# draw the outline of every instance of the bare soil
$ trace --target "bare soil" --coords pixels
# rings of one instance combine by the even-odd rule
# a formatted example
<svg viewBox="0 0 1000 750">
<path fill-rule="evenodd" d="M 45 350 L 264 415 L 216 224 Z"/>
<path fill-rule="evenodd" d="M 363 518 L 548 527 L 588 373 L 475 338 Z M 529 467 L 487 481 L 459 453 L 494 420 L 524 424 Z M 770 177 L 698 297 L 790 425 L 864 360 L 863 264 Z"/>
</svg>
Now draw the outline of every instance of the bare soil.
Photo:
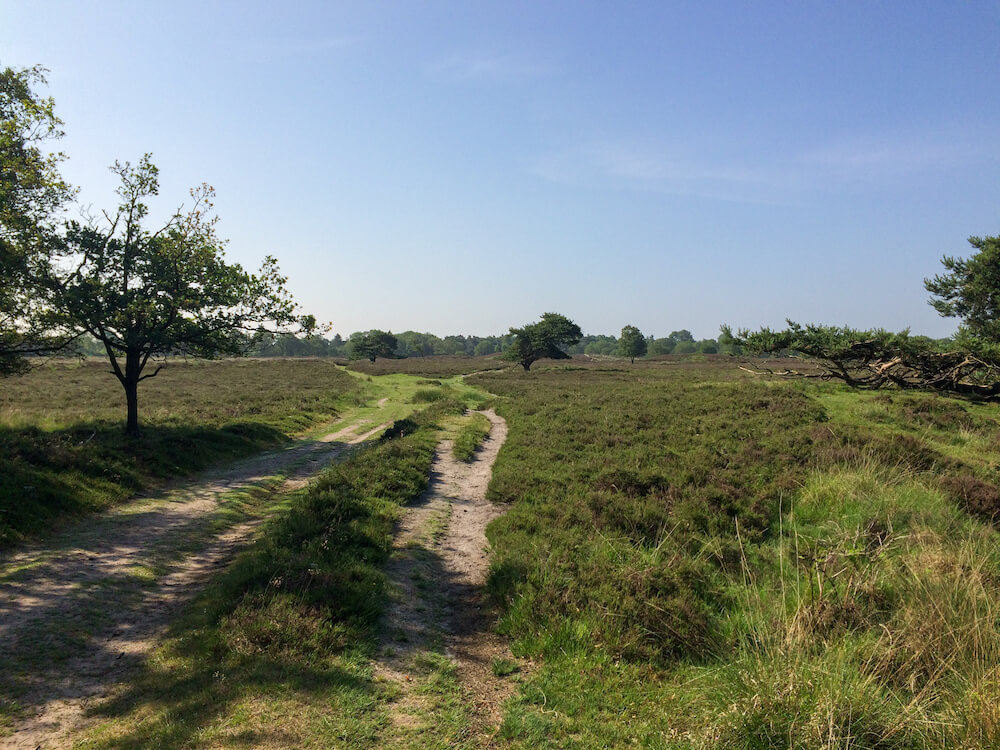
<svg viewBox="0 0 1000 750">
<path fill-rule="evenodd" d="M 471 463 L 458 462 L 452 455 L 452 441 L 443 441 L 437 448 L 427 492 L 410 508 L 399 523 L 394 541 L 395 553 L 386 569 L 395 592 L 393 605 L 385 619 L 379 660 L 375 667 L 376 677 L 393 685 L 397 696 L 392 709 L 393 726 L 404 737 L 410 731 L 426 731 L 430 716 L 415 667 L 422 652 L 443 652 L 454 664 L 472 720 L 470 736 L 477 746 L 487 746 L 498 728 L 502 704 L 515 688 L 514 682 L 493 675 L 493 662 L 510 656 L 505 643 L 494 632 L 495 619 L 484 601 L 484 587 L 489 567 L 489 553 L 485 530 L 488 524 L 503 513 L 505 509 L 486 500 L 486 491 L 497 455 L 508 433 L 505 421 L 491 410 L 483 411 L 492 424 L 491 431 Z"/>
<path fill-rule="evenodd" d="M 87 706 L 115 693 L 129 673 L 146 657 L 173 616 L 213 574 L 246 544 L 265 515 L 241 509 L 241 502 L 254 497 L 253 507 L 266 509 L 268 497 L 302 486 L 329 461 L 388 426 L 383 424 L 356 435 L 364 422 L 356 422 L 316 440 L 302 441 L 285 450 L 263 454 L 226 469 L 134 501 L 107 514 L 75 524 L 51 540 L 0 559 L 0 662 L 4 673 L 0 685 L 0 735 L 0 748 L 62 748 L 71 746 L 71 735 L 85 723 Z"/>
</svg>

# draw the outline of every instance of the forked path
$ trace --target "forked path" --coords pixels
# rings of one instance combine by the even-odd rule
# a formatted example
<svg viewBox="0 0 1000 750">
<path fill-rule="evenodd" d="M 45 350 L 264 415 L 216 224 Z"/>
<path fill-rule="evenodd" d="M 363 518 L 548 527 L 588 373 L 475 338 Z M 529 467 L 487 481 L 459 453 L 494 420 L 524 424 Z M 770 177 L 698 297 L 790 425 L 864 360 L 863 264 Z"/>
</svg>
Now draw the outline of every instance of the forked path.
<svg viewBox="0 0 1000 750">
<path fill-rule="evenodd" d="M 288 449 L 267 453 L 84 521 L 64 530 L 49 542 L 0 559 L 0 736 L 0 748 L 57 748 L 70 746 L 70 734 L 81 725 L 87 705 L 109 694 L 148 653 L 180 606 L 247 542 L 264 516 L 241 510 L 243 502 L 252 497 L 258 509 L 279 492 L 301 486 L 332 459 L 386 427 L 356 422 L 316 440 L 302 441 Z"/>
<path fill-rule="evenodd" d="M 495 459 L 508 434 L 505 421 L 491 410 L 482 412 L 491 421 L 491 431 L 471 463 L 458 462 L 452 455 L 452 441 L 444 441 L 438 446 L 427 491 L 419 501 L 410 507 L 398 526 L 394 542 L 395 551 L 387 569 L 394 592 L 394 600 L 384 622 L 381 655 L 375 670 L 377 678 L 395 686 L 390 739 L 400 747 L 434 732 L 433 719 L 421 683 L 421 656 L 442 651 L 453 662 L 470 715 L 469 737 L 485 745 L 499 724 L 502 703 L 514 690 L 513 682 L 494 676 L 493 662 L 508 655 L 505 644 L 493 631 L 493 623 L 484 600 L 484 587 L 489 567 L 486 526 L 505 510 L 485 499 Z"/>
</svg>

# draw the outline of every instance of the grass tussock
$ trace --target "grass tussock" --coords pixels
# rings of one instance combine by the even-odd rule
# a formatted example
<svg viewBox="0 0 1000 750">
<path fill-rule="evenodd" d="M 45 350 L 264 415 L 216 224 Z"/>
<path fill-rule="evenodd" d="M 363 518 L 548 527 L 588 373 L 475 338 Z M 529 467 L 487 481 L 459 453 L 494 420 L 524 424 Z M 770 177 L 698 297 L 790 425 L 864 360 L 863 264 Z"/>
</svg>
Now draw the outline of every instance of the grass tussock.
<svg viewBox="0 0 1000 750">
<path fill-rule="evenodd" d="M 463 424 L 455 437 L 452 452 L 454 457 L 459 461 L 470 462 L 474 457 L 477 450 L 489 434 L 491 429 L 491 422 L 484 414 L 474 413 Z"/>
</svg>

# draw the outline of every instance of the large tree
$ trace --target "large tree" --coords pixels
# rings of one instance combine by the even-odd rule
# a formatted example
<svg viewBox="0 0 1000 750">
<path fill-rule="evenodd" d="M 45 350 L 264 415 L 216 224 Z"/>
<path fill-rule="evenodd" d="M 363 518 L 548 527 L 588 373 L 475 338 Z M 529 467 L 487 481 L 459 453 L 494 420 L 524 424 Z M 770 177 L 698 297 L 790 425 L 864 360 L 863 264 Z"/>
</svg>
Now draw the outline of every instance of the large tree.
<svg viewBox="0 0 1000 750">
<path fill-rule="evenodd" d="M 647 352 L 648 344 L 646 339 L 637 327 L 631 325 L 627 325 L 622 329 L 618 343 L 619 355 L 625 357 L 629 357 L 633 364 L 636 357 L 641 357 L 645 356 Z"/>
<path fill-rule="evenodd" d="M 5 68 L 0 73 L 0 376 L 23 371 L 27 366 L 25 355 L 46 353 L 67 343 L 66 337 L 54 336 L 45 317 L 44 290 L 37 282 L 50 262 L 57 239 L 57 226 L 62 209 L 73 193 L 58 173 L 58 164 L 64 156 L 45 151 L 47 143 L 62 136 L 61 121 L 55 116 L 53 99 L 40 97 L 33 89 L 46 82 L 43 67 L 28 69 Z"/>
<path fill-rule="evenodd" d="M 365 332 L 358 332 L 351 335 L 348 342 L 349 355 L 351 359 L 368 359 L 373 365 L 378 357 L 389 358 L 395 357 L 398 344 L 397 338 L 389 332 L 378 330 L 372 330 Z"/>
<path fill-rule="evenodd" d="M 517 328 L 511 328 L 510 333 L 514 338 L 513 343 L 504 353 L 503 358 L 521 364 L 524 370 L 528 371 L 533 363 L 541 358 L 558 359 L 570 358 L 564 348 L 575 345 L 583 335 L 580 327 L 564 316 L 556 313 L 543 313 L 540 321 Z"/>
<path fill-rule="evenodd" d="M 969 244 L 977 251 L 968 258 L 942 257 L 942 263 L 949 273 L 940 274 L 924 281 L 925 287 L 933 296 L 929 303 L 943 316 L 960 318 L 963 322 L 959 335 L 960 340 L 976 339 L 987 344 L 1000 344 L 1000 236 L 969 237 Z"/>
<path fill-rule="evenodd" d="M 67 223 L 60 263 L 46 279 L 54 322 L 64 330 L 86 332 L 101 342 L 127 398 L 127 434 L 138 435 L 138 383 L 157 375 L 163 365 L 147 370 L 147 364 L 166 354 L 186 354 L 206 358 L 244 354 L 265 335 L 298 324 L 308 328 L 316 323 L 309 315 L 299 318 L 274 258 L 268 256 L 256 274 L 246 272 L 240 265 L 225 262 L 223 241 L 217 238 L 211 200 L 215 192 L 206 184 L 191 191 L 193 203 L 185 212 L 179 210 L 157 229 L 148 229 L 147 197 L 159 194 L 158 171 L 147 153 L 136 166 L 116 163 L 112 168 L 120 179 L 118 208 L 103 214 L 101 220 Z"/>
</svg>

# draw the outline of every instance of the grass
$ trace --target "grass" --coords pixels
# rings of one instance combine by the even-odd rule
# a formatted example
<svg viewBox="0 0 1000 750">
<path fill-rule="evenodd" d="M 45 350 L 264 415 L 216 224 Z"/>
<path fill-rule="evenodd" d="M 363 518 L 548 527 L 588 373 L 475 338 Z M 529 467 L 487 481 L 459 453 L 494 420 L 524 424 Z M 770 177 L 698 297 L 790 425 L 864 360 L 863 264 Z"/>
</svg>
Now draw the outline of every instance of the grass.
<svg viewBox="0 0 1000 750">
<path fill-rule="evenodd" d="M 206 467 L 286 443 L 293 436 L 335 419 L 339 414 L 369 399 L 364 384 L 326 361 L 272 361 L 227 360 L 215 362 L 172 362 L 155 378 L 144 382 L 140 392 L 141 439 L 132 441 L 123 435 L 124 400 L 117 382 L 99 362 L 54 362 L 35 369 L 28 376 L 6 379 L 0 395 L 0 457 L 6 469 L 0 476 L 0 549 L 44 532 L 63 519 L 106 508 L 166 479 L 188 475 Z"/>
<path fill-rule="evenodd" d="M 990 748 L 1000 746 L 1000 542 L 995 524 L 1000 508 L 1000 426 L 994 406 L 917 393 L 860 393 L 824 383 L 752 379 L 718 359 L 645 363 L 632 367 L 574 361 L 460 377 L 352 374 L 366 398 L 365 418 L 396 421 L 390 439 L 333 469 L 269 523 L 261 541 L 218 580 L 174 628 L 136 683 L 96 711 L 99 722 L 83 743 L 87 747 L 288 746 L 376 747 L 395 734 L 388 715 L 393 691 L 371 677 L 375 624 L 386 603 L 384 565 L 399 508 L 423 490 L 435 441 L 473 426 L 459 411 L 489 397 L 508 422 L 509 436 L 495 466 L 490 495 L 510 509 L 488 529 L 494 556 L 488 585 L 515 657 L 490 664 L 495 677 L 508 680 L 523 657 L 533 663 L 506 709 L 496 744 L 503 747 L 803 748 Z M 430 654 L 419 669 L 426 713 L 405 739 L 413 747 L 462 746 L 468 714 L 451 664 Z M 391 393 L 393 402 L 380 410 L 371 399 Z"/>
<path fill-rule="evenodd" d="M 266 745 L 364 748 L 377 746 L 388 721 L 385 690 L 373 681 L 369 661 L 374 651 L 375 625 L 387 600 L 386 580 L 381 568 L 391 549 L 393 524 L 402 506 L 423 492 L 439 433 L 438 422 L 465 409 L 463 402 L 441 400 L 407 420 L 414 427 L 403 436 L 385 440 L 328 469 L 314 485 L 296 495 L 287 511 L 269 521 L 259 541 L 218 578 L 171 630 L 164 643 L 129 689 L 96 711 L 99 722 L 83 743 L 86 747 L 121 748 Z M 446 669 L 430 686 L 449 679 Z M 446 684 L 441 695 L 454 695 Z"/>
<path fill-rule="evenodd" d="M 454 438 L 453 455 L 458 460 L 468 462 L 472 460 L 477 450 L 489 433 L 491 428 L 491 424 L 488 418 L 482 414 L 477 413 L 470 416 L 469 420 L 460 430 Z"/>
<path fill-rule="evenodd" d="M 436 355 L 424 357 L 409 357 L 401 359 L 377 359 L 374 364 L 366 360 L 345 361 L 347 369 L 370 375 L 403 374 L 431 377 L 452 377 L 487 370 L 497 370 L 511 367 L 511 363 L 500 359 L 493 355 L 477 357 L 457 355 Z"/>
<path fill-rule="evenodd" d="M 489 584 L 516 656 L 530 656 L 538 665 L 508 708 L 501 730 L 502 744 L 512 747 L 644 746 L 670 748 L 990 748 L 1000 743 L 997 702 L 1000 679 L 1000 540 L 992 523 L 997 511 L 997 407 L 916 393 L 859 393 L 824 384 L 752 380 L 716 364 L 646 367 L 630 372 L 608 367 L 575 368 L 523 373 L 486 373 L 470 379 L 497 395 L 497 410 L 508 419 L 510 435 L 495 467 L 491 495 L 511 508 L 488 529 L 495 555 Z"/>
</svg>

